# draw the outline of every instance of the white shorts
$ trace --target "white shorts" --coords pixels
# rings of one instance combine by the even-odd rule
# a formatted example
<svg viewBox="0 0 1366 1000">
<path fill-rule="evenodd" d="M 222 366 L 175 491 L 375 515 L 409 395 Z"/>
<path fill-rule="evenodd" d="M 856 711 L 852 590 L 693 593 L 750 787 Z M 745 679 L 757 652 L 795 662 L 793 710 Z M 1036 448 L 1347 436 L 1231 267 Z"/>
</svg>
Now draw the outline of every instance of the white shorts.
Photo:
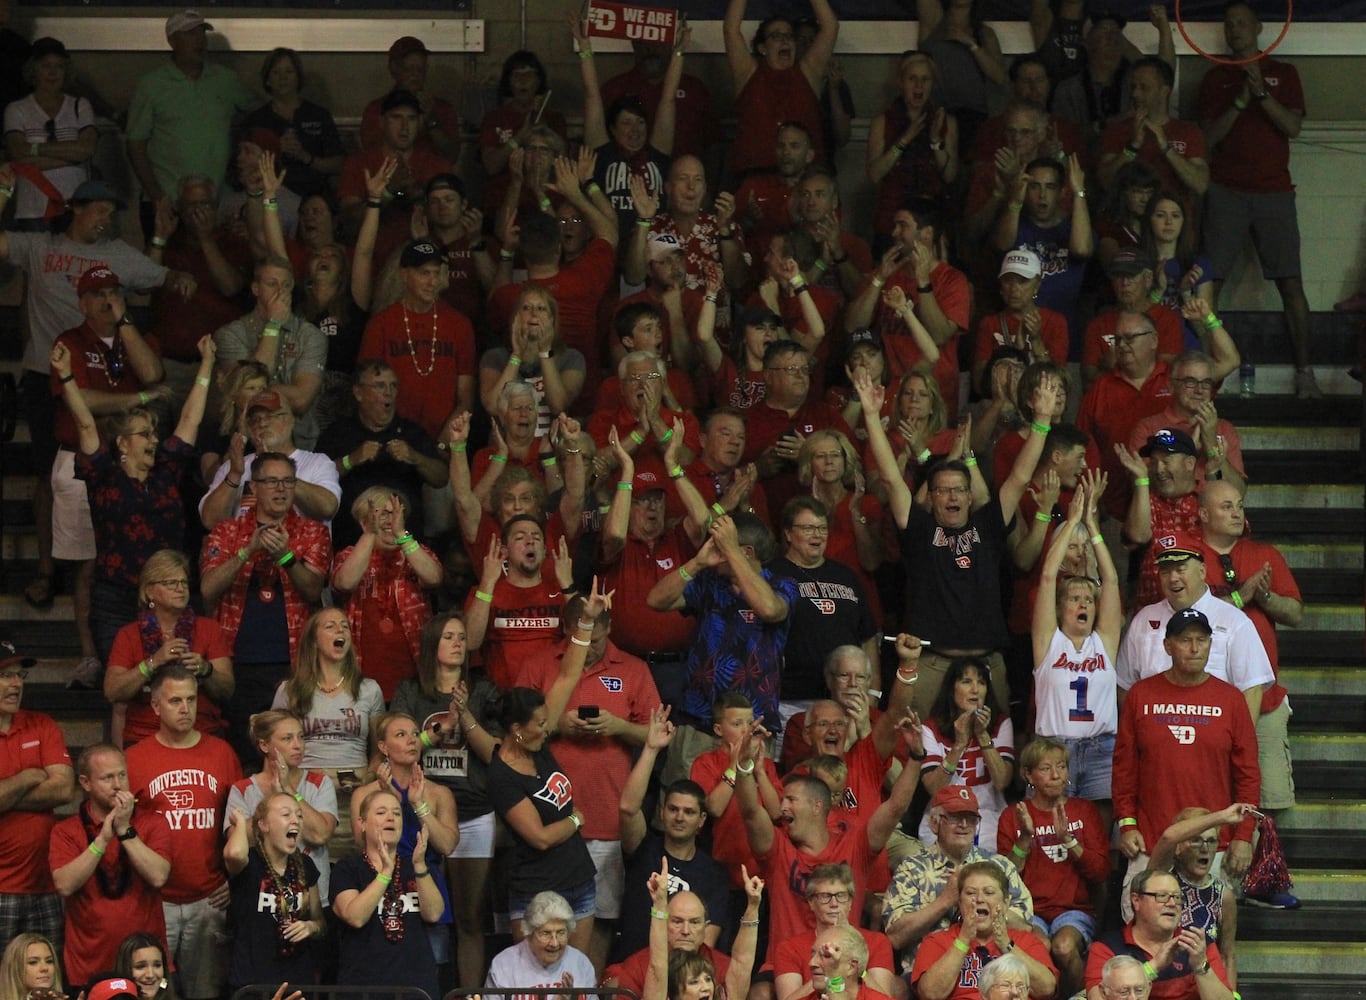
<svg viewBox="0 0 1366 1000">
<path fill-rule="evenodd" d="M 63 448 L 57 454 L 51 474 L 53 497 L 53 557 L 60 560 L 83 561 L 94 559 L 97 554 L 94 531 L 85 481 L 74 478 L 74 452 Z"/>
<path fill-rule="evenodd" d="M 458 823 L 459 840 L 456 846 L 448 856 L 451 858 L 491 859 L 494 855 L 495 823 L 495 813 L 491 811 L 479 817 Z"/>
<path fill-rule="evenodd" d="M 590 840 L 585 841 L 596 868 L 595 887 L 596 892 L 595 917 L 603 919 L 617 919 L 620 915 L 624 889 L 624 858 L 619 840 Z"/>
</svg>

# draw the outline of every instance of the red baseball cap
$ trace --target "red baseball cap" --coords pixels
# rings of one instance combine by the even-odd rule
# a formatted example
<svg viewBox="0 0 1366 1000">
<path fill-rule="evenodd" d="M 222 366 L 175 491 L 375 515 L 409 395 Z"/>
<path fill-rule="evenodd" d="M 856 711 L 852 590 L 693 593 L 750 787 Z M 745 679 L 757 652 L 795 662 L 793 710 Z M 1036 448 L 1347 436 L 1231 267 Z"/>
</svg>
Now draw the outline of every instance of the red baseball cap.
<svg viewBox="0 0 1366 1000">
<path fill-rule="evenodd" d="M 121 284 L 119 277 L 105 265 L 101 264 L 93 266 L 85 271 L 77 281 L 76 290 L 79 296 L 109 288 L 118 288 Z"/>
<path fill-rule="evenodd" d="M 940 788 L 934 795 L 930 804 L 931 809 L 938 808 L 947 814 L 973 814 L 980 815 L 981 809 L 977 798 L 972 789 L 964 785 L 951 785 Z"/>
</svg>

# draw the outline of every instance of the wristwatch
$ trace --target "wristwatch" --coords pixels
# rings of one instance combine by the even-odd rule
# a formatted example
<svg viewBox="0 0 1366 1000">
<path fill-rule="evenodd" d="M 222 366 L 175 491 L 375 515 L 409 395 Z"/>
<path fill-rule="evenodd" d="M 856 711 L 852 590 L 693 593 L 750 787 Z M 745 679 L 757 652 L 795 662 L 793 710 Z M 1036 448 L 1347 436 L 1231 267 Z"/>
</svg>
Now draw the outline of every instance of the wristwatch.
<svg viewBox="0 0 1366 1000">
<path fill-rule="evenodd" d="M 135 828 L 131 824 L 125 833 L 117 835 L 117 839 L 121 842 L 127 842 L 138 838 L 138 834 Z"/>
</svg>

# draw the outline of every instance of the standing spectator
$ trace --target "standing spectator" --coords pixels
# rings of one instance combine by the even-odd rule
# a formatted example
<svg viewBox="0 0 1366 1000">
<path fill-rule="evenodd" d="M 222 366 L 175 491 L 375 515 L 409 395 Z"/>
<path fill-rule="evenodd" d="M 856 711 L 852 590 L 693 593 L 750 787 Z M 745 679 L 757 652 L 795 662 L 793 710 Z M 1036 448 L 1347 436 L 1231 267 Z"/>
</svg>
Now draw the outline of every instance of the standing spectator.
<svg viewBox="0 0 1366 1000">
<path fill-rule="evenodd" d="M 1110 186 L 1106 189 L 1094 222 L 1097 240 L 1096 257 L 1101 267 L 1108 271 L 1115 254 L 1121 250 L 1137 250 L 1143 241 L 1149 203 L 1158 189 L 1158 177 L 1153 169 L 1136 160 L 1121 166 Z"/>
<path fill-rule="evenodd" d="M 435 175 L 425 186 L 425 215 L 428 237 L 441 249 L 449 271 L 449 282 L 441 294 L 446 303 L 477 326 L 482 326 L 487 293 L 492 287 L 496 265 L 483 232 L 484 215 L 467 196 L 465 183 L 458 174 L 448 173 Z"/>
<path fill-rule="evenodd" d="M 236 116 L 252 107 L 257 100 L 232 70 L 206 61 L 207 35 L 212 27 L 197 10 L 181 10 L 166 18 L 165 30 L 172 61 L 144 75 L 138 82 L 130 104 L 126 129 L 127 153 L 142 190 L 144 231 L 151 231 L 149 210 L 176 191 L 180 178 L 193 174 L 204 175 L 220 189 L 226 177 L 230 151 L 230 128 Z"/>
<path fill-rule="evenodd" d="M 701 451 L 683 470 L 705 503 L 718 505 L 726 513 L 749 512 L 756 513 L 764 523 L 768 523 L 768 506 L 761 487 L 757 485 L 757 471 L 753 464 L 741 464 L 747 437 L 746 427 L 741 411 L 724 406 L 711 410 L 702 423 L 700 437 Z"/>
<path fill-rule="evenodd" d="M 212 1000 L 220 995 L 226 980 L 226 958 L 219 944 L 227 934 L 226 915 L 230 892 L 219 846 L 229 789 L 242 776 L 239 761 L 227 742 L 195 730 L 198 682 L 186 666 L 174 663 L 161 667 L 151 680 L 151 705 L 160 725 L 156 733 L 131 747 L 127 753 L 129 789 L 164 817 L 172 830 L 169 845 L 170 874 L 162 889 L 169 959 L 175 964 L 179 995 L 190 1000 Z"/>
<path fill-rule="evenodd" d="M 419 538 L 428 538 L 422 500 L 424 486 L 441 489 L 450 481 L 447 458 L 439 454 L 433 438 L 418 421 L 399 415 L 399 402 L 407 395 L 394 369 L 383 360 L 368 359 L 355 366 L 351 395 L 355 402 L 355 415 L 338 418 L 322 435 L 317 448 L 334 460 L 342 488 L 341 506 L 351 512 L 361 496 L 373 489 L 402 494 L 405 500 L 405 521 Z M 353 520 L 351 524 L 334 523 L 332 530 L 334 545 L 339 550 L 356 542 L 366 529 L 365 520 Z M 438 433 L 449 422 L 438 424 Z"/>
<path fill-rule="evenodd" d="M 442 256 L 436 245 L 427 240 L 408 242 L 401 255 L 403 293 L 399 301 L 374 315 L 367 326 L 359 348 L 359 359 L 382 361 L 398 378 L 398 392 L 392 407 L 399 417 L 415 422 L 431 439 L 438 439 L 447 423 L 457 413 L 469 411 L 474 403 L 475 363 L 474 359 L 475 337 L 469 320 L 441 301 Z"/>
<path fill-rule="evenodd" d="M 1089 140 L 1093 141 L 1114 121 L 1131 108 L 1130 59 L 1139 55 L 1136 50 L 1131 51 L 1123 33 L 1127 20 L 1113 9 L 1093 12 L 1083 42 L 1085 52 L 1079 72 L 1061 79 L 1052 101 L 1055 113 L 1082 128 Z M 1174 44 L 1164 11 L 1154 22 L 1157 32 L 1157 45 L 1160 58 L 1171 67 L 1175 65 Z"/>
<path fill-rule="evenodd" d="M 308 614 L 318 604 L 333 555 L 325 525 L 300 515 L 293 507 L 297 474 L 293 460 L 277 452 L 258 453 L 253 468 L 253 482 L 257 492 L 257 504 L 243 514 L 217 524 L 205 540 L 201 557 L 201 592 L 207 602 L 217 602 L 216 616 L 234 650 L 235 690 L 224 711 L 233 745 L 242 760 L 254 760 L 255 750 L 246 733 L 250 715 L 269 708 L 277 687 L 289 672 Z"/>
<path fill-rule="evenodd" d="M 152 554 L 142 565 L 137 592 L 138 611 L 135 620 L 123 626 L 115 636 L 104 680 L 104 695 L 113 704 L 116 724 L 112 727 L 114 740 L 126 748 L 154 734 L 160 726 L 151 707 L 149 681 L 161 667 L 177 662 L 190 667 L 200 686 L 195 715 L 195 729 L 205 734 L 222 738 L 227 732 L 220 707 L 233 694 L 234 682 L 231 648 L 218 624 L 209 616 L 197 614 L 191 606 L 190 560 L 180 551 L 164 549 Z"/>
<path fill-rule="evenodd" d="M 1219 415 L 1213 399 L 1218 383 L 1213 376 L 1214 361 L 1198 350 L 1180 354 L 1170 365 L 1170 400 L 1166 408 L 1139 421 L 1133 426 L 1127 443 L 1131 451 L 1138 451 L 1153 436 L 1165 428 L 1188 433 L 1196 447 L 1195 477 L 1207 483 L 1222 480 L 1235 487 L 1241 495 L 1247 486 L 1239 432 L 1233 424 Z"/>
<path fill-rule="evenodd" d="M 73 772 L 63 737 L 54 720 L 46 714 L 21 709 L 25 679 L 36 660 L 18 655 L 12 643 L 0 640 L 0 735 L 6 755 L 0 767 L 0 781 L 7 790 L 0 807 L 0 938 L 10 940 L 23 933 L 43 936 L 61 951 L 63 926 L 61 903 L 48 866 L 31 862 L 51 839 L 56 821 L 53 810 L 70 802 L 76 793 Z"/>
<path fill-rule="evenodd" d="M 995 90 L 1007 81 L 1007 68 L 995 30 L 985 24 L 978 0 L 917 0 L 917 46 L 933 59 L 937 68 L 936 101 L 956 118 L 961 131 L 963 147 L 972 149 L 978 129 L 987 117 L 989 104 Z"/>
<path fill-rule="evenodd" d="M 839 291 L 844 300 L 852 298 L 861 286 L 864 274 L 872 268 L 872 258 L 868 242 L 862 236 L 841 227 L 839 192 L 834 174 L 828 168 L 813 166 L 807 170 L 796 191 L 794 221 L 816 240 L 821 250 L 821 260 L 814 266 L 821 276 L 807 276 L 824 287 Z"/>
<path fill-rule="evenodd" d="M 1258 54 L 1262 23 L 1248 2 L 1233 2 L 1225 5 L 1224 36 L 1233 59 L 1242 65 L 1211 65 L 1201 82 L 1197 112 L 1211 156 L 1209 189 L 1205 205 L 1205 243 L 1218 275 L 1226 278 L 1250 235 L 1265 277 L 1273 280 L 1279 292 L 1296 369 L 1293 387 L 1298 398 L 1316 398 L 1321 395 L 1309 358 L 1309 307 L 1304 293 L 1299 254 L 1300 242 L 1294 189 L 1288 167 L 1290 140 L 1300 135 L 1306 111 L 1300 78 L 1295 66 Z M 1211 302 L 1217 303 L 1223 281 L 1217 281 Z"/>
<path fill-rule="evenodd" d="M 1133 108 L 1129 116 L 1108 126 L 1100 136 L 1098 176 L 1104 186 L 1110 187 L 1121 164 L 1136 160 L 1147 164 L 1157 172 L 1161 189 L 1181 192 L 1191 207 L 1209 186 L 1210 169 L 1205 157 L 1205 141 L 1199 126 L 1170 116 L 1169 110 L 1175 79 L 1174 67 L 1159 57 L 1149 56 L 1136 61 L 1130 72 L 1130 90 Z"/>
<path fill-rule="evenodd" d="M 673 47 L 666 43 L 632 40 L 633 60 L 631 68 L 602 82 L 601 101 L 610 108 L 619 99 L 630 96 L 639 100 L 643 106 L 647 123 L 653 124 L 662 107 L 668 89 L 665 80 L 673 55 Z M 673 152 L 678 155 L 690 155 L 705 159 L 720 139 L 719 118 L 713 111 L 712 97 L 706 82 L 694 74 L 684 73 L 669 95 L 673 101 L 675 118 Z"/>
<path fill-rule="evenodd" d="M 1169 190 L 1151 196 L 1141 228 L 1142 245 L 1156 263 L 1154 291 L 1159 295 L 1159 302 L 1180 315 L 1183 298 L 1193 296 L 1213 302 L 1212 281 L 1219 276 L 1208 258 L 1198 252 L 1195 218 L 1187 219 L 1186 207 L 1181 197 Z M 1187 321 L 1185 325 L 1186 344 L 1207 346 L 1211 335 L 1199 325 Z"/>
<path fill-rule="evenodd" d="M 798 182 L 814 159 L 814 140 L 802 123 L 786 120 L 778 125 L 775 134 L 772 168 L 752 173 L 741 181 L 736 192 L 737 218 L 747 244 L 767 253 L 773 238 L 789 229 L 793 216 L 791 206 Z"/>
<path fill-rule="evenodd" d="M 304 79 L 304 67 L 298 52 L 291 48 L 277 47 L 267 54 L 260 71 L 261 85 L 270 100 L 246 115 L 242 125 L 249 130 L 263 129 L 279 136 L 282 166 L 288 171 L 289 189 L 302 197 L 328 192 L 331 178 L 339 174 L 346 155 L 334 118 L 327 109 L 301 96 Z"/>
<path fill-rule="evenodd" d="M 1153 603 L 1160 595 L 1156 557 L 1172 546 L 1175 532 L 1193 533 L 1198 529 L 1199 481 L 1195 478 L 1196 445 L 1183 431 L 1161 428 L 1144 443 L 1137 456 L 1125 449 L 1117 452 L 1134 481 L 1133 495 L 1124 525 L 1123 538 L 1126 545 L 1142 548 L 1135 602 L 1141 607 Z M 1190 549 L 1194 542 L 1181 546 Z"/>
<path fill-rule="evenodd" d="M 453 161 L 459 158 L 461 143 L 460 119 L 456 108 L 448 101 L 429 92 L 427 82 L 430 52 L 420 38 L 405 34 L 389 46 L 387 68 L 395 84 L 390 92 L 405 91 L 417 98 L 420 115 L 415 145 Z M 363 111 L 360 128 L 361 148 L 372 148 L 382 143 L 383 97 L 370 101 Z"/>
<path fill-rule="evenodd" d="M 214 335 L 219 369 L 224 372 L 241 359 L 250 358 L 264 364 L 272 376 L 272 389 L 283 398 L 296 420 L 294 437 L 300 447 L 309 450 L 314 448 L 319 434 L 315 406 L 322 383 L 328 348 L 326 339 L 318 328 L 295 313 L 292 306 L 293 272 L 287 259 L 270 256 L 257 263 L 250 289 L 255 301 L 252 311 L 219 329 Z"/>
<path fill-rule="evenodd" d="M 736 180 L 774 166 L 771 138 L 783 121 L 800 121 L 813 139 L 815 163 L 827 164 L 830 156 L 825 147 L 818 98 L 838 36 L 839 21 L 827 0 L 813 0 L 812 7 L 818 26 L 816 37 L 803 56 L 798 55 L 793 21 L 783 17 L 768 17 L 758 25 L 751 44 L 747 46 L 741 30 L 747 0 L 728 0 L 723 23 L 723 38 L 734 91 L 737 136 L 730 151 L 729 172 Z"/>
<path fill-rule="evenodd" d="M 975 330 L 974 356 L 971 364 L 972 382 L 981 386 L 990 361 L 997 350 L 1003 347 L 1015 348 L 1027 354 L 1030 362 L 1050 362 L 1056 365 L 1066 365 L 1069 341 L 1067 316 L 1054 307 L 1037 302 L 1043 285 L 1043 262 L 1035 248 L 1021 246 L 1005 253 L 999 270 L 998 285 L 1001 310 L 982 314 Z M 1000 449 L 993 452 L 993 464 L 1000 465 Z"/>
<path fill-rule="evenodd" d="M 370 667 L 368 676 L 378 682 L 387 701 L 402 680 L 415 676 L 422 627 L 432 611 L 427 592 L 440 586 L 445 572 L 434 551 L 417 541 L 407 527 L 408 505 L 404 495 L 376 485 L 362 493 L 353 504 L 353 517 L 364 530 L 355 545 L 338 552 L 331 580 L 335 593 L 348 595 L 346 610 L 359 660 Z"/>
<path fill-rule="evenodd" d="M 149 807 L 136 811 L 123 752 L 110 745 L 96 743 L 82 751 L 75 770 L 85 797 L 76 814 L 60 822 L 52 832 L 47 858 L 56 888 L 65 901 L 65 945 L 62 964 L 72 982 L 90 982 L 100 970 L 112 968 L 117 950 L 129 927 L 139 927 L 157 936 L 165 953 L 166 928 L 161 889 L 170 875 L 170 830 L 165 817 Z"/>
<path fill-rule="evenodd" d="M 1050 72 L 1045 54 L 1037 51 L 1019 54 L 1013 58 L 1007 71 L 1012 104 L 1028 104 L 1047 113 L 1045 154 L 1060 159 L 1075 153 L 1081 157 L 1084 165 L 1090 161 L 1089 150 L 1080 130 L 1075 123 L 1048 112 L 1051 102 L 1053 85 L 1066 77 Z M 973 161 L 991 160 L 996 150 L 1006 144 L 1007 125 L 1005 112 L 988 119 L 978 130 L 974 148 L 969 155 Z M 1080 53 L 1079 35 L 1074 55 Z M 1036 0 L 1036 10 L 1039 2 L 1050 3 L 1056 0 Z M 1067 0 L 1081 4 L 1086 0 Z"/>
<path fill-rule="evenodd" d="M 566 345 L 560 334 L 559 305 L 552 291 L 534 283 L 527 283 L 512 296 L 511 317 L 509 321 L 508 347 L 496 346 L 484 352 L 479 361 L 479 394 L 485 411 L 496 412 L 499 395 L 507 383 L 520 380 L 529 383 L 535 391 L 537 399 L 537 436 L 545 434 L 557 415 L 569 411 L 582 396 L 588 383 L 589 363 L 582 352 Z M 523 229 L 541 227 L 541 238 L 548 240 L 553 234 L 538 222 Z M 603 285 L 597 287 L 598 296 L 606 292 L 607 274 L 603 272 Z"/>
<path fill-rule="evenodd" d="M 1167 620 L 1163 645 L 1171 665 L 1168 669 L 1133 685 L 1123 703 L 1114 758 L 1114 796 L 1122 853 L 1133 862 L 1141 857 L 1188 803 L 1200 802 L 1217 811 L 1232 802 L 1251 802 L 1257 798 L 1260 783 L 1255 732 L 1245 699 L 1236 688 L 1205 671 L 1210 658 L 1212 630 L 1209 619 L 1195 607 L 1185 607 Z M 1249 815 L 1231 832 L 1220 835 L 1224 849 L 1223 872 L 1232 880 L 1241 880 L 1250 862 L 1255 818 Z M 1140 758 L 1144 775 L 1161 775 L 1160 781 L 1140 778 Z"/>
<path fill-rule="evenodd" d="M 480 124 L 480 158 L 486 180 L 483 205 L 485 215 L 492 215 L 503 205 L 511 177 L 508 168 L 511 155 L 523 147 L 530 150 L 532 143 L 556 142 L 554 154 L 562 153 L 568 133 L 564 115 L 548 106 L 550 88 L 544 65 L 534 52 L 524 49 L 513 52 L 503 61 L 497 88 L 498 106 L 486 114 Z"/>
<path fill-rule="evenodd" d="M 34 230 L 61 212 L 66 201 L 89 176 L 89 165 L 97 140 L 92 102 L 65 93 L 71 57 L 62 42 L 54 37 L 37 38 L 31 47 L 25 69 L 33 89 L 31 95 L 4 106 L 4 139 L 7 155 L 20 181 L 15 194 L 15 221 L 23 227 Z"/>
</svg>

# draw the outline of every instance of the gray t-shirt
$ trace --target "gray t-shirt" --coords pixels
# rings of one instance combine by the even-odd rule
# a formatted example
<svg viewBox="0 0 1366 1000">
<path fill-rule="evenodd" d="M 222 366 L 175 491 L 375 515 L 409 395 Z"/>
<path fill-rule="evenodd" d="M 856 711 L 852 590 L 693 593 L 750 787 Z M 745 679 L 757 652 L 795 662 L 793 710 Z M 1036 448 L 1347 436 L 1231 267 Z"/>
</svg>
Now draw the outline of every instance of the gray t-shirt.
<svg viewBox="0 0 1366 1000">
<path fill-rule="evenodd" d="M 125 288 L 142 291 L 160 287 L 169 271 L 121 240 L 102 240 L 92 244 L 79 243 L 64 235 L 48 233 L 6 232 L 9 263 L 25 271 L 28 277 L 27 304 L 30 335 L 23 357 L 23 365 L 26 370 L 48 374 L 49 355 L 58 336 L 83 324 L 85 319 L 79 308 L 75 287 L 80 276 L 91 267 L 106 266 L 116 274 Z"/>
<path fill-rule="evenodd" d="M 353 699 L 345 687 L 331 694 L 315 691 L 310 709 L 302 718 L 305 751 L 302 766 L 311 769 L 353 769 L 363 773 L 368 763 L 368 743 L 371 721 L 385 710 L 382 692 L 377 682 L 363 677 L 357 699 Z M 286 682 L 282 682 L 271 705 L 272 709 L 289 709 Z"/>
<path fill-rule="evenodd" d="M 272 383 L 290 384 L 300 374 L 324 375 L 327 357 L 327 337 L 314 325 L 292 314 L 281 328 L 281 341 L 276 368 L 271 374 Z M 256 352 L 266 322 L 255 309 L 241 318 L 220 328 L 214 335 L 217 351 L 216 362 L 219 369 L 226 371 L 239 361 L 249 358 Z M 305 413 L 296 414 L 293 437 L 296 447 L 308 451 L 314 450 L 320 431 L 316 413 L 316 396 L 314 402 Z"/>
</svg>

